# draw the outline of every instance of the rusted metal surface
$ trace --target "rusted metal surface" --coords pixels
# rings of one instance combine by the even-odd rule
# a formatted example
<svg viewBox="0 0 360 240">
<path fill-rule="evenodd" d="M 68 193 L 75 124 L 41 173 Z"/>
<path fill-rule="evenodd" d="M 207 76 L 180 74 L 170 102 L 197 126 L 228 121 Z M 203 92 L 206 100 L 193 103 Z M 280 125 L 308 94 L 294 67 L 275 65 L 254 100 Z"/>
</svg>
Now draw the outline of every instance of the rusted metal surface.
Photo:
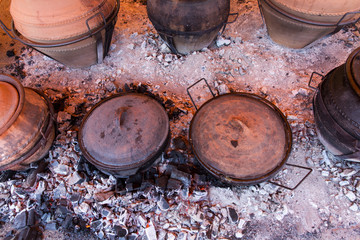
<svg viewBox="0 0 360 240">
<path fill-rule="evenodd" d="M 266 100 L 256 95 L 244 93 L 232 93 L 219 96 L 208 101 L 199 109 L 192 120 L 190 130 L 190 138 L 194 153 L 201 164 L 215 176 L 227 182 L 241 184 L 255 184 L 266 180 L 272 177 L 283 165 L 286 161 L 291 151 L 292 141 L 291 131 L 286 119 L 278 108 Z"/>
<path fill-rule="evenodd" d="M 358 92 L 359 55 L 360 49 L 357 49 L 350 55 L 345 64 L 338 67 L 328 73 L 319 87 L 319 89 L 314 99 L 314 114 L 320 139 L 329 151 L 341 158 L 354 161 L 360 161 L 360 96 Z"/>
<path fill-rule="evenodd" d="M 35 90 L 27 88 L 23 89 L 21 85 L 17 80 L 7 76 L 1 75 L 0 77 L 1 83 L 5 82 L 15 87 L 11 88 L 3 88 L 3 90 L 10 89 L 11 91 L 15 88 L 17 92 L 12 100 L 3 102 L 0 103 L 2 112 L 13 113 L 10 117 L 11 121 L 7 121 L 2 127 L 7 126 L 9 127 L 3 128 L 1 133 L 0 131 L 0 170 L 4 170 L 9 169 L 14 170 L 25 169 L 30 163 L 41 159 L 48 151 L 54 138 L 54 126 L 52 117 L 53 112 L 51 103 L 47 100 L 45 95 Z M 16 112 L 12 110 L 16 108 Z M 23 101 L 23 104 L 18 104 Z M 16 95 L 18 98 L 16 101 Z"/>
<path fill-rule="evenodd" d="M 155 161 L 160 155 L 166 146 L 169 136 L 169 120 L 165 109 L 153 98 L 140 94 L 130 93 L 128 94 L 118 95 L 108 98 L 94 106 L 84 119 L 79 134 L 79 141 L 81 149 L 86 159 L 104 172 L 112 174 L 118 177 L 126 177 L 135 173 L 140 169 L 144 169 Z"/>
</svg>

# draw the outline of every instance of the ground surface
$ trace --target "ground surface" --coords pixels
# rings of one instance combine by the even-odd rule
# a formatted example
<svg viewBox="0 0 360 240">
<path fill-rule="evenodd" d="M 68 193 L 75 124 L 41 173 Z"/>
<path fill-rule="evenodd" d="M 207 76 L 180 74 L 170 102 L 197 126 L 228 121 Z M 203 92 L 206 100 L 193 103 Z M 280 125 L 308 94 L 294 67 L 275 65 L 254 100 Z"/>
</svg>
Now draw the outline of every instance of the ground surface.
<svg viewBox="0 0 360 240">
<path fill-rule="evenodd" d="M 195 111 L 186 92 L 187 87 L 201 78 L 206 78 L 212 88 L 218 93 L 237 91 L 257 94 L 276 104 L 287 117 L 293 131 L 294 143 L 288 162 L 311 167 L 314 171 L 294 192 L 279 188 L 274 189 L 267 183 L 249 187 L 228 187 L 207 186 L 208 206 L 215 206 L 219 209 L 230 206 L 236 210 L 241 220 L 229 230 L 220 228 L 220 232 L 217 238 L 270 239 L 360 239 L 360 212 L 358 208 L 360 164 L 339 162 L 328 157 L 315 132 L 312 111 L 312 99 L 314 92 L 308 86 L 309 77 L 313 71 L 325 74 L 334 68 L 344 63 L 348 55 L 360 45 L 360 33 L 350 29 L 343 30 L 332 36 L 323 38 L 303 50 L 294 50 L 275 44 L 268 36 L 255 0 L 231 0 L 232 12 L 239 12 L 239 17 L 235 23 L 228 25 L 221 39 L 230 40 L 228 46 L 213 46 L 203 51 L 180 57 L 169 54 L 147 17 L 145 5 L 129 0 L 122 0 L 119 16 L 115 29 L 109 56 L 105 58 L 104 63 L 81 69 L 72 69 L 54 61 L 10 39 L 4 34 L 0 33 L 0 73 L 11 74 L 20 80 L 24 86 L 44 91 L 53 102 L 68 96 L 60 112 L 75 115 L 71 108 L 84 104 L 88 108 L 101 99 L 114 93 L 126 84 L 147 85 L 153 94 L 174 101 L 179 109 L 188 109 L 188 114 L 180 114 L 179 118 L 171 121 L 172 136 L 187 136 L 189 124 Z M 56 144 L 51 151 L 56 152 L 59 145 L 70 146 L 66 139 L 75 140 L 79 121 L 67 121 L 58 116 L 58 124 L 67 131 L 58 137 Z M 47 239 L 71 239 L 82 238 L 81 233 L 66 232 L 66 228 L 55 234 L 47 229 L 44 234 Z M 9 26 L 8 0 L 2 0 L 0 9 L 1 17 Z M 154 224 L 159 236 L 163 228 L 163 221 L 157 222 L 150 211 L 147 216 Z M 11 221 L 18 211 L 22 210 L 25 206 L 0 213 Z M 208 98 L 202 89 L 196 89 L 193 94 L 201 96 L 200 103 Z M 290 177 L 296 173 L 289 169 L 282 174 Z M 22 200 L 16 195 L 9 193 L 14 202 Z M 3 186 L 3 192 L 2 197 L 10 195 Z M 137 231 L 140 235 L 144 232 L 139 224 Z M 179 231 L 173 230 L 175 236 L 180 237 Z M 2 228 L 8 230 L 12 227 L 8 224 Z M 170 225 L 177 220 L 168 219 Z M 354 200 L 349 192 L 356 194 Z M 125 209 L 133 206 L 124 204 Z M 87 215 L 82 217 L 89 222 Z M 174 209 L 168 215 L 178 210 Z"/>
</svg>

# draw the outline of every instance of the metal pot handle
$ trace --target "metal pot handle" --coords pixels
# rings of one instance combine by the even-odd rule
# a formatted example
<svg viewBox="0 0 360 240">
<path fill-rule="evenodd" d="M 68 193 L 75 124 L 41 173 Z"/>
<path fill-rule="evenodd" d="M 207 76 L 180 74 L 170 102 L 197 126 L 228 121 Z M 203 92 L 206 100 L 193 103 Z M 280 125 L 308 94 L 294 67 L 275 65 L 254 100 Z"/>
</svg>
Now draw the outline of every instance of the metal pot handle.
<svg viewBox="0 0 360 240">
<path fill-rule="evenodd" d="M 209 90 L 213 97 L 215 97 L 216 96 L 211 89 L 210 86 L 205 78 L 202 78 L 187 88 L 187 93 L 189 96 L 192 102 L 192 103 L 196 110 L 198 110 L 198 109 L 195 102 L 194 101 L 192 96 L 189 91 L 189 90 L 200 82 L 203 81 L 205 82 Z"/>
<path fill-rule="evenodd" d="M 313 90 L 317 91 L 318 90 L 318 86 L 314 87 L 313 85 L 312 87 L 312 83 L 313 81 L 314 75 L 317 75 L 321 77 L 321 81 L 323 81 L 325 77 L 325 76 L 319 73 L 314 71 L 315 72 L 312 72 L 311 76 L 308 83 L 308 87 L 312 89 Z"/>
<path fill-rule="evenodd" d="M 287 163 L 285 163 L 285 165 L 297 168 L 299 168 L 303 169 L 308 170 L 308 173 L 293 187 L 288 186 L 280 184 L 279 183 L 268 180 L 268 182 L 277 186 L 279 186 L 286 189 L 290 190 L 294 190 L 308 177 L 313 170 L 313 169 L 306 167 L 298 165 Z"/>
</svg>

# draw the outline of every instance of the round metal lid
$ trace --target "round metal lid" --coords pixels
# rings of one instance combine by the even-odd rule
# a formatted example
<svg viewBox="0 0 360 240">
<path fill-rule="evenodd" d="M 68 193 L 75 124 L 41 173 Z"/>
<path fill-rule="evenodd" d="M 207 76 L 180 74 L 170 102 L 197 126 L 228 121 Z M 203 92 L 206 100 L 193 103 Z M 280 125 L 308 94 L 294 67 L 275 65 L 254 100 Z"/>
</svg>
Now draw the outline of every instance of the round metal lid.
<svg viewBox="0 0 360 240">
<path fill-rule="evenodd" d="M 140 167 L 152 159 L 162 148 L 166 142 L 169 134 L 169 120 L 165 109 L 154 99 L 145 95 L 133 93 L 129 93 L 108 98 L 93 107 L 83 121 L 79 134 L 80 146 L 85 157 L 95 165 L 104 169 L 115 170 L 122 170 Z"/>
<path fill-rule="evenodd" d="M 0 135 L 9 128 L 17 118 L 22 108 L 24 100 L 24 89 L 19 81 L 9 76 L 4 75 L 0 75 Z"/>
<path fill-rule="evenodd" d="M 195 154 L 202 165 L 215 175 L 230 182 L 247 184 L 251 184 L 263 181 L 269 178 L 279 170 L 286 161 L 291 149 L 292 140 L 290 128 L 285 118 L 278 108 L 266 100 L 253 94 L 241 93 L 232 93 L 219 96 L 208 101 L 197 111 L 192 121 L 190 131 L 190 138 Z"/>
</svg>

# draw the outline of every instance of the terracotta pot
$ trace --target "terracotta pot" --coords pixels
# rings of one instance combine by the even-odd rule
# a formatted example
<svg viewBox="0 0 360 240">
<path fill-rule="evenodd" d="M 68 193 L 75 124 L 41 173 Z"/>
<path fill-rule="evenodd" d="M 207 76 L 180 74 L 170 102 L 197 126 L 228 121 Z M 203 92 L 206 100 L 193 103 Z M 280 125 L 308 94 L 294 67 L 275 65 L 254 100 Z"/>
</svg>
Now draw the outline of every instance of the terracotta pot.
<svg viewBox="0 0 360 240">
<path fill-rule="evenodd" d="M 51 104 L 42 93 L 32 89 L 26 88 L 24 89 L 20 83 L 15 79 L 4 75 L 0 75 L 0 92 L 6 94 L 1 94 L 0 108 L 1 112 L 0 123 L 0 170 L 5 170 L 9 169 L 14 170 L 25 169 L 28 164 L 39 160 L 46 154 L 50 147 L 55 135 L 55 131 L 52 117 L 53 110 Z"/>
<path fill-rule="evenodd" d="M 103 20 L 102 15 L 106 20 L 113 12 L 116 5 L 116 0 L 87 0 L 89 1 L 75 0 L 49 1 L 44 0 L 11 0 L 10 11 L 16 28 L 23 36 L 32 41 L 37 42 L 61 40 L 67 39 L 80 36 L 89 32 L 89 29 L 95 29 L 103 25 Z M 89 28 L 86 26 L 88 22 Z"/>
<path fill-rule="evenodd" d="M 336 25 L 343 15 L 337 15 L 333 20 L 328 19 L 328 15 L 323 16 L 318 14 L 314 17 L 301 13 L 296 13 L 288 12 L 279 4 L 275 4 L 274 0 L 259 0 L 260 9 L 265 21 L 268 33 L 273 41 L 284 46 L 297 49 L 302 48 L 327 35 L 338 31 L 342 27 L 351 23 L 357 20 L 354 15 L 350 15 L 343 20 L 340 25 Z"/>
<path fill-rule="evenodd" d="M 325 22 L 336 23 L 347 13 L 351 12 L 360 11 L 360 1 L 352 0 L 297 0 L 272 0 L 273 3 L 282 9 L 287 12 L 306 19 Z M 353 15 L 349 15 L 344 21 L 355 16 Z"/>
<path fill-rule="evenodd" d="M 192 51 L 200 50 L 209 46 L 214 40 L 221 29 L 223 28 L 227 21 L 230 9 L 230 0 L 171 0 L 167 1 L 157 0 L 147 0 L 147 10 L 149 18 L 160 35 L 168 44 L 171 49 L 174 53 L 188 54 Z"/>
</svg>

